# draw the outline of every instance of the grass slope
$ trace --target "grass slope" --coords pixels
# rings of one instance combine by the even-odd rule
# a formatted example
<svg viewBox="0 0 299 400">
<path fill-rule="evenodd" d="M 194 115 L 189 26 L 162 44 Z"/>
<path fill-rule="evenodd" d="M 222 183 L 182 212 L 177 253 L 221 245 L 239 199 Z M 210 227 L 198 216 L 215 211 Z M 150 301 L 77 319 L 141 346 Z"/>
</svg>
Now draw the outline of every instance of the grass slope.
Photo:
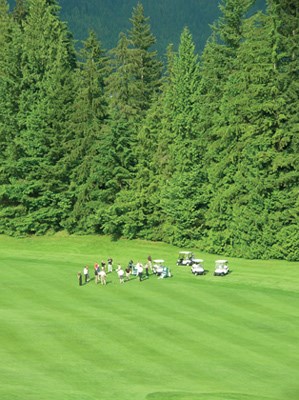
<svg viewBox="0 0 299 400">
<path fill-rule="evenodd" d="M 0 337 L 0 399 L 5 400 L 130 400 L 296 400 L 299 394 L 298 369 L 299 365 L 298 346 L 298 304 L 299 263 L 279 261 L 261 261 L 230 259 L 231 274 L 223 278 L 212 276 L 215 256 L 196 253 L 204 259 L 208 274 L 201 277 L 192 276 L 188 268 L 175 266 L 178 249 L 169 245 L 139 241 L 112 241 L 106 237 L 66 237 L 58 236 L 18 239 L 0 236 L 0 316 L 1 320 Z M 140 283 L 136 278 L 120 286 L 115 272 L 108 276 L 108 286 L 95 285 L 93 281 L 79 288 L 76 275 L 86 262 L 92 271 L 94 262 L 110 257 L 126 266 L 130 258 L 144 262 L 149 254 L 156 258 L 164 258 L 173 272 L 173 278 L 161 280 L 153 276 Z"/>
</svg>

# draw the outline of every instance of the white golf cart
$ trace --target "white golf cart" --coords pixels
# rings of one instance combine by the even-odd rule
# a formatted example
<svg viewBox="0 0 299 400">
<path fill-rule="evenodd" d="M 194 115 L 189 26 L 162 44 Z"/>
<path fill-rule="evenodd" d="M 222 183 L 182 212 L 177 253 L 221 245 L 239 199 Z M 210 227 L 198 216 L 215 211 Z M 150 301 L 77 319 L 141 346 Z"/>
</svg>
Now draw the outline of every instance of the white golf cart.
<svg viewBox="0 0 299 400">
<path fill-rule="evenodd" d="M 226 260 L 216 260 L 215 263 L 215 267 L 214 276 L 223 276 L 228 274 L 229 272 L 228 261 Z"/>
<path fill-rule="evenodd" d="M 192 252 L 188 251 L 180 251 L 179 254 L 177 261 L 177 265 L 188 266 L 192 265 L 193 264 L 194 256 Z"/>
<path fill-rule="evenodd" d="M 160 278 L 164 278 L 171 277 L 171 273 L 169 269 L 169 268 L 164 265 L 164 260 L 160 259 L 157 259 L 153 260 L 152 272 Z"/>
<path fill-rule="evenodd" d="M 193 264 L 191 266 L 191 270 L 192 274 L 196 275 L 203 275 L 205 274 L 205 270 L 203 265 L 203 261 L 205 260 L 199 259 L 193 259 Z"/>
</svg>

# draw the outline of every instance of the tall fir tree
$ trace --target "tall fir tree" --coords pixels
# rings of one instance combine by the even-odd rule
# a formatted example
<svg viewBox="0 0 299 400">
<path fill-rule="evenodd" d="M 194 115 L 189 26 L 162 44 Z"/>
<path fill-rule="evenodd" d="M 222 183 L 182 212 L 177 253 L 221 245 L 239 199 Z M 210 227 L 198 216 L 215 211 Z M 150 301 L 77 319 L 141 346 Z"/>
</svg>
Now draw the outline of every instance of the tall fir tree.
<svg viewBox="0 0 299 400">
<path fill-rule="evenodd" d="M 14 121 L 13 114 L 15 110 L 14 105 L 17 100 L 14 88 L 17 88 L 17 78 L 19 74 L 16 70 L 17 66 L 17 58 L 16 56 L 19 52 L 15 39 L 17 33 L 15 25 L 9 13 L 9 7 L 6 0 L 0 0 L 0 51 L 1 55 L 0 62 L 0 129 L 0 144 L 1 148 L 0 155 L 2 159 L 1 165 L 3 165 L 5 150 L 11 139 L 14 132 L 14 128 L 9 128 L 11 124 Z M 16 80 L 14 83 L 14 76 Z"/>
<path fill-rule="evenodd" d="M 151 31 L 148 19 L 144 15 L 143 5 L 139 3 L 133 10 L 131 21 L 132 26 L 127 35 L 121 34 L 117 48 L 112 52 L 114 73 L 109 77 L 108 91 L 110 98 L 110 142 L 113 147 L 114 151 L 110 152 L 109 165 L 113 172 L 107 183 L 110 188 L 114 188 L 114 196 L 113 205 L 109 210 L 109 215 L 104 229 L 117 235 L 123 234 L 123 225 L 122 221 L 126 212 L 126 198 L 134 198 L 133 182 L 136 176 L 136 166 L 140 155 L 138 149 L 138 132 L 145 116 L 159 90 L 161 83 L 161 72 L 162 66 L 157 57 L 157 53 L 150 49 L 156 41 Z"/>
<path fill-rule="evenodd" d="M 64 161 L 70 180 L 69 194 L 72 200 L 73 208 L 65 222 L 66 228 L 70 231 L 95 233 L 99 224 L 96 215 L 101 196 L 101 183 L 105 172 L 102 168 L 102 162 L 105 155 L 102 133 L 104 123 L 107 117 L 107 105 L 104 81 L 108 74 L 108 59 L 95 34 L 91 31 L 78 55 L 79 62 L 75 77 L 76 85 L 76 94 L 74 102 L 70 110 L 69 138 L 66 144 L 66 154 Z"/>
<path fill-rule="evenodd" d="M 172 142 L 171 132 L 167 131 L 167 128 L 163 122 L 166 113 L 164 103 L 165 98 L 169 84 L 174 55 L 172 44 L 167 48 L 167 70 L 166 74 L 163 78 L 160 91 L 153 100 L 151 107 L 147 110 L 146 115 L 140 128 L 137 134 L 137 141 L 135 149 L 136 158 L 135 177 L 131 180 L 129 189 L 125 191 L 121 190 L 122 204 L 118 218 L 124 236 L 132 238 L 137 237 L 154 240 L 164 240 L 163 225 L 165 218 L 161 205 L 161 188 L 169 176 L 168 170 L 169 170 L 167 157 L 169 144 Z"/>
<path fill-rule="evenodd" d="M 207 214 L 212 250 L 216 252 L 225 251 L 229 254 L 243 253 L 245 256 L 260 257 L 269 244 L 263 234 L 263 228 L 266 224 L 268 215 L 265 206 L 265 198 L 269 196 L 269 185 L 271 174 L 271 161 L 273 155 L 270 143 L 276 123 L 274 115 L 279 101 L 276 88 L 277 78 L 273 64 L 271 26 L 267 17 L 261 14 L 253 17 L 244 24 L 245 28 L 244 39 L 237 52 L 238 56 L 235 60 L 235 68 L 226 83 L 222 100 L 220 122 L 222 126 L 222 136 L 217 142 L 220 157 L 214 165 L 213 173 L 215 190 L 217 194 L 210 203 L 210 209 Z"/>
<path fill-rule="evenodd" d="M 203 166 L 207 179 L 202 188 L 209 206 L 205 216 L 205 238 L 200 245 L 207 250 L 215 251 L 214 245 L 219 231 L 226 232 L 226 223 L 230 218 L 230 212 L 223 212 L 222 206 L 214 206 L 223 192 L 223 187 L 231 185 L 231 179 L 229 175 L 234 175 L 235 169 L 233 162 L 231 166 L 231 170 L 223 171 L 221 165 L 226 158 L 227 149 L 232 146 L 231 139 L 227 133 L 230 129 L 229 123 L 223 113 L 222 107 L 225 102 L 224 96 L 227 83 L 236 68 L 238 49 L 244 39 L 243 28 L 247 13 L 253 2 L 249 0 L 238 1 L 234 0 L 225 0 L 220 4 L 221 16 L 213 26 L 213 33 L 204 50 L 201 61 L 201 82 L 199 102 L 200 116 L 198 130 L 205 133 L 202 139 L 206 149 L 203 158 Z M 224 237 L 216 251 L 223 251 L 229 244 Z"/>
<path fill-rule="evenodd" d="M 298 157 L 295 150 L 297 141 L 296 136 L 285 130 L 286 120 L 293 117 L 290 111 L 288 115 L 288 96 L 283 87 L 290 78 L 286 72 L 286 67 L 291 61 L 285 59 L 285 49 L 279 48 L 280 39 L 275 18 L 261 14 L 257 14 L 244 23 L 244 39 L 237 50 L 233 71 L 226 82 L 221 103 L 219 120 L 222 134 L 217 141 L 218 160 L 215 156 L 210 172 L 215 191 L 206 217 L 209 230 L 207 248 L 214 252 L 225 252 L 231 255 L 253 258 L 287 257 L 294 260 L 297 256 L 296 250 L 286 239 L 291 232 L 295 239 L 298 219 L 298 202 L 296 194 L 298 186 Z"/>
<path fill-rule="evenodd" d="M 6 0 L 0 0 L 0 51 L 1 55 L 0 64 L 0 77 L 1 75 L 0 84 L 0 108 L 1 112 L 0 117 L 0 149 L 1 165 L 3 165 L 5 149 L 6 149 L 8 141 L 7 138 L 8 135 L 6 130 L 10 120 L 11 116 L 11 103 L 7 104 L 7 98 L 10 91 L 9 89 L 12 85 L 12 77 L 10 77 L 9 68 L 9 48 L 11 47 L 12 39 L 11 35 L 12 31 L 12 22 L 11 18 L 9 14 L 9 6 Z"/>
<path fill-rule="evenodd" d="M 268 13 L 272 19 L 274 27 L 273 32 L 274 41 L 273 52 L 275 56 L 275 67 L 278 72 L 278 89 L 281 99 L 279 108 L 276 113 L 277 127 L 272 139 L 272 143 L 276 150 L 272 168 L 275 172 L 276 178 L 274 184 L 271 204 L 273 212 L 269 215 L 269 231 L 274 232 L 275 242 L 271 249 L 270 256 L 295 260 L 299 260 L 298 244 L 299 238 L 299 202 L 298 198 L 299 176 L 299 119 L 298 115 L 299 101 L 299 50 L 299 26 L 298 22 L 299 10 L 299 3 L 293 0 L 269 0 Z"/>
<path fill-rule="evenodd" d="M 128 37 L 130 41 L 129 47 L 133 50 L 133 64 L 134 62 L 133 78 L 135 82 L 135 91 L 134 93 L 135 103 L 138 108 L 138 113 L 142 115 L 150 106 L 154 95 L 159 92 L 161 84 L 161 79 L 162 65 L 157 56 L 157 51 L 151 50 L 152 46 L 156 43 L 156 39 L 152 33 L 149 22 L 149 18 L 144 16 L 144 9 L 142 3 L 138 2 L 136 7 L 133 10 L 131 21 L 132 26 L 128 33 Z"/>
<path fill-rule="evenodd" d="M 242 38 L 243 28 L 243 20 L 246 14 L 251 7 L 255 2 L 255 0 L 221 0 L 219 6 L 221 14 L 218 20 L 214 26 L 214 30 L 219 36 L 223 43 L 227 45 L 229 49 L 234 50 L 238 48 L 240 44 Z"/>
<path fill-rule="evenodd" d="M 21 47 L 22 43 L 22 38 L 19 24 L 14 21 L 5 0 L 0 0 L 0 51 L 1 55 L 0 60 L 0 166 L 0 232 L 5 233 L 13 233 L 11 226 L 12 219 L 17 213 L 22 212 L 22 208 L 19 204 L 17 199 L 13 199 L 11 187 L 11 183 L 14 179 L 14 175 L 12 172 L 14 161 L 16 157 L 15 139 L 18 132 L 18 125 L 17 116 L 19 108 L 19 103 L 21 83 L 21 76 L 20 63 L 22 51 Z"/>
<path fill-rule="evenodd" d="M 188 28 L 185 28 L 181 35 L 178 53 L 174 55 L 171 68 L 170 83 L 165 96 L 163 126 L 168 133 L 166 137 L 169 144 L 167 149 L 168 167 L 168 176 L 161 187 L 161 203 L 165 218 L 164 229 L 166 237 L 174 243 L 179 245 L 194 244 L 199 238 L 202 231 L 202 195 L 200 188 L 202 183 L 201 146 L 196 129 L 198 122 L 198 93 L 200 81 L 200 76 L 198 58 L 192 36 Z"/>
<path fill-rule="evenodd" d="M 35 233 L 44 233 L 50 229 L 57 230 L 61 228 L 60 222 L 68 210 L 69 205 L 64 196 L 67 186 L 67 178 L 60 167 L 60 161 L 63 156 L 63 145 L 66 135 L 66 124 L 68 112 L 73 96 L 72 70 L 75 62 L 72 41 L 65 24 L 61 22 L 58 15 L 59 9 L 56 1 L 30 0 L 29 4 L 28 15 L 23 22 L 21 70 L 20 95 L 18 105 L 17 123 L 18 128 L 13 141 L 14 153 L 10 152 L 7 162 L 10 184 L 6 189 L 6 216 L 4 220 L 8 231 L 18 234 Z"/>
<path fill-rule="evenodd" d="M 13 10 L 13 17 L 21 26 L 22 24 L 22 23 L 26 18 L 28 14 L 28 0 L 16 0 L 14 9 Z"/>
</svg>

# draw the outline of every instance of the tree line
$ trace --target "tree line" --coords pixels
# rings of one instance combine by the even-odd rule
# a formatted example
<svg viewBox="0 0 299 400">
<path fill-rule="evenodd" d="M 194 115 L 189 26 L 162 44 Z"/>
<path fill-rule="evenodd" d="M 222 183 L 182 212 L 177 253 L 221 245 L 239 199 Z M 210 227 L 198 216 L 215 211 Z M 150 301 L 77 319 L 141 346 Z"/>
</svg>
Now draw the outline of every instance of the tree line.
<svg viewBox="0 0 299 400">
<path fill-rule="evenodd" d="M 79 234 L 110 234 L 113 238 L 126 237 L 162 241 L 181 246 L 193 246 L 205 251 L 249 258 L 280 258 L 299 261 L 299 202 L 298 67 L 298 4 L 296 0 L 267 0 L 267 11 L 247 15 L 255 0 L 221 0 L 220 16 L 212 27 L 212 32 L 201 55 L 196 53 L 192 35 L 187 27 L 182 30 L 178 50 L 170 44 L 166 50 L 166 61 L 162 63 L 153 47 L 156 41 L 141 3 L 133 8 L 129 31 L 120 33 L 116 48 L 106 52 L 92 30 L 76 51 L 72 34 L 59 15 L 60 8 L 56 0 L 18 0 L 11 12 L 6 0 L 0 1 L 0 232 L 11 235 L 48 234 L 62 230 Z"/>
</svg>

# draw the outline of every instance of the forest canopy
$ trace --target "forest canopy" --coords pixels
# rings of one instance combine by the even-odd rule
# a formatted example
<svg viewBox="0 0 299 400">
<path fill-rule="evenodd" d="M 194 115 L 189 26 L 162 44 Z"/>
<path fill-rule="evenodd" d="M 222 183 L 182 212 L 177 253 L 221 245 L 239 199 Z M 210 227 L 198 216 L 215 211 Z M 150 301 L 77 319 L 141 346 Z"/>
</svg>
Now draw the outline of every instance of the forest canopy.
<svg viewBox="0 0 299 400">
<path fill-rule="evenodd" d="M 163 241 L 180 246 L 193 246 L 209 252 L 249 258 L 280 258 L 299 261 L 299 195 L 298 74 L 298 2 L 294 0 L 268 0 L 265 11 L 254 11 L 257 3 L 253 0 L 221 0 L 219 7 L 219 15 L 212 25 L 211 33 L 201 54 L 197 52 L 192 33 L 187 26 L 181 30 L 178 46 L 168 45 L 165 51 L 167 58 L 163 63 L 156 50 L 157 39 L 141 2 L 133 6 L 127 29 L 119 33 L 117 44 L 107 52 L 95 32 L 91 30 L 78 49 L 67 24 L 62 20 L 57 0 L 17 0 L 14 7 L 10 9 L 6 0 L 0 1 L 0 233 L 11 235 L 48 234 L 62 230 L 79 234 L 110 234 L 113 238 L 124 237 Z"/>
</svg>

